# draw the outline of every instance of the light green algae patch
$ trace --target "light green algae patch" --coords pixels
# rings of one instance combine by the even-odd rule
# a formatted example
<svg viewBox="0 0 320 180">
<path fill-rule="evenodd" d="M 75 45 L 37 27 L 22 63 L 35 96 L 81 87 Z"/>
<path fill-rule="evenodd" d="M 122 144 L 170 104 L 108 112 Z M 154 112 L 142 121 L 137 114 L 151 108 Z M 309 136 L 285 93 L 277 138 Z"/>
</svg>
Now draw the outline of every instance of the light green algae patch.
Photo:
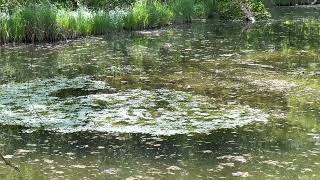
<svg viewBox="0 0 320 180">
<path fill-rule="evenodd" d="M 214 98 L 198 95 L 194 95 L 190 93 L 165 89 L 144 90 L 138 89 L 131 89 L 118 92 L 106 83 L 101 81 L 96 81 L 86 77 L 79 77 L 72 79 L 60 78 L 32 81 L 28 83 L 12 83 L 1 86 L 1 95 L 0 99 L 1 105 L 0 121 L 4 124 L 17 125 L 21 125 L 34 128 L 43 128 L 60 132 L 95 131 L 121 133 L 138 133 L 162 135 L 168 135 L 194 133 L 210 133 L 210 131 L 221 128 L 233 128 L 240 127 L 255 122 L 267 122 L 268 115 L 258 109 L 231 103 L 221 104 L 217 103 Z"/>
</svg>

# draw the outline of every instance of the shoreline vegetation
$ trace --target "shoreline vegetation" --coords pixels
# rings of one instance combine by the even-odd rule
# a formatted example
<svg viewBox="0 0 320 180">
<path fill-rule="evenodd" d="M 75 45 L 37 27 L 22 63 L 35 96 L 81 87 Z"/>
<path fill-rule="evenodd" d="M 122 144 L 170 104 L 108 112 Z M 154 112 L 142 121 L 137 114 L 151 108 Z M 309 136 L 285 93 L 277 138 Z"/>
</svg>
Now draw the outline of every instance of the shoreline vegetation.
<svg viewBox="0 0 320 180">
<path fill-rule="evenodd" d="M 320 4 L 320 0 L 273 0 L 272 3 L 278 6 L 289 6 L 304 5 L 313 5 Z"/>
<path fill-rule="evenodd" d="M 51 42 L 88 36 L 101 35 L 105 35 L 111 32 L 124 30 L 128 31 L 157 28 L 171 24 L 178 23 L 189 23 L 195 18 L 206 18 L 217 17 L 223 20 L 229 20 L 242 19 L 246 16 L 242 12 L 240 4 L 245 2 L 256 17 L 261 18 L 269 16 L 262 1 L 250 0 L 241 0 L 237 1 L 231 0 L 223 0 L 219 1 L 215 0 L 138 0 L 134 2 L 127 1 L 132 4 L 121 3 L 115 0 L 113 6 L 97 5 L 93 6 L 85 3 L 79 4 L 71 3 L 74 1 L 68 1 L 71 5 L 60 2 L 42 1 L 18 3 L 14 4 L 6 2 L 5 3 L 0 0 L 0 44 L 13 43 L 32 43 Z"/>
</svg>

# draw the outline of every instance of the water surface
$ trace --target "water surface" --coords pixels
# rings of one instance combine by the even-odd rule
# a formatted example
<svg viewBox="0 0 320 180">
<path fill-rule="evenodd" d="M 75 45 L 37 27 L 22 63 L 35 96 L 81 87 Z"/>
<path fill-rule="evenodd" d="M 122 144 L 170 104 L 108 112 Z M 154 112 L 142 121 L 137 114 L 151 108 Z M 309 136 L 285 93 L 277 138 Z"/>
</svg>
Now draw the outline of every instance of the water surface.
<svg viewBox="0 0 320 180">
<path fill-rule="evenodd" d="M 284 9 L 277 11 L 281 16 L 249 26 L 236 22 L 196 21 L 192 24 L 173 26 L 151 31 L 115 34 L 105 37 L 95 37 L 54 44 L 8 46 L 0 48 L 0 116 L 1 130 L 0 143 L 3 154 L 22 170 L 20 175 L 2 163 L 0 167 L 0 179 L 16 179 L 20 176 L 24 179 L 219 179 L 235 179 L 245 177 L 249 179 L 318 179 L 320 170 L 319 158 L 320 148 L 320 62 L 319 58 L 320 36 L 319 22 L 316 18 L 319 14 L 312 8 L 302 7 L 305 13 L 297 13 L 294 18 L 291 11 Z M 302 12 L 300 8 L 295 8 L 296 12 Z"/>
</svg>

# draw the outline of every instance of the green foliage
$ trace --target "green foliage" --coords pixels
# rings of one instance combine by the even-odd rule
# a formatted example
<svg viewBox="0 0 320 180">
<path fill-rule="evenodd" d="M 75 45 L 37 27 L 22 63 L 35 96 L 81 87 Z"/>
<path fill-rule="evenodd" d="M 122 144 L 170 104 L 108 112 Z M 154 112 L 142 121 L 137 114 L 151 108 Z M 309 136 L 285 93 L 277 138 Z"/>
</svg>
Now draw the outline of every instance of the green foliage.
<svg viewBox="0 0 320 180">
<path fill-rule="evenodd" d="M 56 36 L 56 8 L 48 4 L 31 4 L 29 5 L 17 10 L 11 17 L 8 13 L 1 13 L 0 21 L 1 25 L 0 32 L 1 39 L 1 43 L 5 43 L 13 41 L 16 42 L 37 42 L 50 41 L 54 41 Z"/>
<path fill-rule="evenodd" d="M 85 6 L 95 9 L 105 9 L 110 10 L 114 9 L 118 7 L 119 8 L 126 8 L 130 6 L 137 1 L 135 0 L 79 0 L 79 3 Z"/>
<path fill-rule="evenodd" d="M 8 14 L 2 13 L 0 15 L 0 42 L 7 42 L 9 37 L 8 30 L 8 18 L 10 18 L 6 15 Z"/>
<path fill-rule="evenodd" d="M 256 17 L 262 19 L 262 18 L 266 18 L 271 16 L 269 12 L 266 9 L 264 5 L 263 1 L 259 0 L 260 1 L 255 1 L 255 2 L 250 4 L 251 6 L 252 11 L 254 12 Z"/>
<path fill-rule="evenodd" d="M 215 13 L 217 13 L 217 1 L 215 0 L 201 0 L 197 2 L 194 7 L 194 12 L 197 17 L 205 17 L 203 18 L 209 17 L 209 18 L 214 16 Z"/>
<path fill-rule="evenodd" d="M 99 11 L 93 16 L 92 21 L 92 29 L 91 29 L 93 34 L 97 34 L 98 35 L 107 33 L 111 28 L 112 26 L 111 21 L 109 17 L 109 14 L 104 11 Z"/>
<path fill-rule="evenodd" d="M 55 31 L 57 26 L 56 25 L 56 9 L 55 7 L 50 5 L 51 4 L 30 4 L 23 8 L 17 15 L 21 24 L 20 26 L 22 26 L 25 35 L 20 35 L 20 37 L 23 37 L 23 41 L 29 42 L 33 42 L 52 41 L 55 39 L 56 35 L 57 32 Z"/>
<path fill-rule="evenodd" d="M 58 12 L 57 18 L 57 22 L 59 29 L 59 31 L 64 38 L 74 38 L 76 37 L 89 35 L 93 34 L 98 35 L 107 33 L 111 28 L 111 21 L 108 13 L 104 11 L 97 11 L 95 12 L 83 7 L 82 7 L 74 11 L 64 9 L 60 9 Z"/>
<path fill-rule="evenodd" d="M 173 0 L 170 2 L 170 6 L 171 6 L 173 11 L 175 15 L 175 19 L 178 20 L 186 22 L 191 22 L 191 20 L 194 14 L 194 9 L 195 1 L 193 0 Z"/>
<path fill-rule="evenodd" d="M 239 1 L 225 0 L 218 1 L 216 0 L 172 0 L 168 1 L 156 0 L 137 0 L 134 4 L 128 5 L 127 3 L 127 8 L 118 8 L 108 11 L 101 9 L 105 7 L 97 8 L 89 8 L 85 6 L 79 6 L 77 2 L 82 2 L 87 5 L 89 1 L 38 0 L 25 0 L 27 1 L 17 0 L 12 1 L 6 0 L 0 0 L 0 43 L 17 42 L 50 42 L 62 39 L 73 38 L 90 35 L 97 35 L 104 34 L 113 30 L 153 28 L 169 24 L 173 22 L 190 22 L 194 18 L 212 17 L 215 13 L 223 19 L 236 19 L 244 17 L 241 10 Z M 252 10 L 262 14 L 266 12 L 261 1 L 247 0 L 247 3 Z M 65 8 L 61 4 L 68 2 L 72 4 L 77 4 L 77 9 Z M 59 2 L 60 5 L 52 4 L 52 2 Z M 96 2 L 102 2 L 97 0 Z"/>
<path fill-rule="evenodd" d="M 128 15 L 127 20 L 128 23 L 126 27 L 131 29 L 134 28 L 134 29 L 139 28 L 143 28 L 147 27 L 148 19 L 147 2 L 146 0 L 139 0 L 141 1 L 137 1 L 133 6 L 131 11 Z"/>
<path fill-rule="evenodd" d="M 239 1 L 221 0 L 221 2 L 217 4 L 217 8 L 219 12 L 219 15 L 221 19 L 236 19 L 238 17 L 244 17 Z"/>
<path fill-rule="evenodd" d="M 272 0 L 271 2 L 274 4 L 284 6 L 302 5 L 314 3 L 316 1 L 312 0 Z"/>
<path fill-rule="evenodd" d="M 76 11 L 74 18 L 75 16 L 76 26 L 76 31 L 79 35 L 83 36 L 84 35 L 89 35 L 91 31 L 92 26 L 91 21 L 94 14 L 85 8 L 80 8 Z"/>
<path fill-rule="evenodd" d="M 125 27 L 126 23 L 126 21 L 125 23 L 127 17 L 129 13 L 129 10 L 122 9 L 118 8 L 116 8 L 116 9 L 109 12 L 110 21 L 111 21 L 112 28 L 116 30 L 123 29 Z"/>
<path fill-rule="evenodd" d="M 161 3 L 157 0 L 153 0 L 152 3 L 151 1 L 147 7 L 149 16 L 148 17 L 148 21 L 149 27 L 155 27 L 168 24 L 172 21 L 173 15 L 173 14 L 170 10 L 167 5 Z"/>
<path fill-rule="evenodd" d="M 98 9 L 111 10 L 116 8 L 117 7 L 121 7 L 121 8 L 125 7 L 129 7 L 131 4 L 135 3 L 136 0 L 0 0 L 0 8 L 3 9 L 14 9 L 17 7 L 26 6 L 24 5 L 30 4 L 49 3 L 54 4 L 58 6 L 71 9 L 76 9 L 80 7 L 78 6 L 83 6 L 87 7 L 91 9 Z"/>
<path fill-rule="evenodd" d="M 132 7 L 131 11 L 128 15 L 126 19 L 126 26 L 124 27 L 131 29 L 137 29 L 146 28 L 157 27 L 163 25 L 169 24 L 172 20 L 173 16 L 173 14 L 167 5 L 161 3 L 157 0 L 148 1 L 146 0 L 138 0 Z"/>
<path fill-rule="evenodd" d="M 211 0 L 198 0 L 195 5 L 194 7 L 194 11 L 197 17 L 202 17 L 209 18 L 214 16 L 215 15 L 219 16 L 220 19 L 228 20 L 231 19 L 237 19 L 242 18 L 244 17 L 244 13 L 241 9 L 241 2 L 247 5 L 257 18 L 261 18 L 268 17 L 269 15 L 266 10 L 264 6 L 263 0 Z"/>
</svg>

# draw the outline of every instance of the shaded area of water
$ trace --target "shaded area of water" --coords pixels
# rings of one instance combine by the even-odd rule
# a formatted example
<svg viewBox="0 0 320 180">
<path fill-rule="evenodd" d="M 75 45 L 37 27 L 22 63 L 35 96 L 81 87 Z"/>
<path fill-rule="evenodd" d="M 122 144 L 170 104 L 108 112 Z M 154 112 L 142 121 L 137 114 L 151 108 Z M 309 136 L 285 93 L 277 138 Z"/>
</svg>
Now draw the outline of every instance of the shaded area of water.
<svg viewBox="0 0 320 180">
<path fill-rule="evenodd" d="M 311 179 L 319 176 L 320 130 L 319 126 L 320 112 L 320 62 L 319 57 L 320 23 L 315 19 L 304 20 L 300 16 L 293 20 L 289 11 L 288 15 L 269 22 L 261 22 L 249 28 L 240 23 L 206 22 L 199 21 L 189 25 L 175 26 L 149 32 L 135 32 L 131 34 L 121 34 L 103 38 L 91 38 L 52 45 L 6 47 L 0 48 L 0 115 L 1 129 L 0 144 L 6 157 L 19 166 L 25 179 L 206 179 L 246 177 L 252 179 Z M 4 164 L 0 164 L 0 179 L 15 179 L 19 176 Z M 312 17 L 317 15 L 312 9 Z"/>
</svg>

